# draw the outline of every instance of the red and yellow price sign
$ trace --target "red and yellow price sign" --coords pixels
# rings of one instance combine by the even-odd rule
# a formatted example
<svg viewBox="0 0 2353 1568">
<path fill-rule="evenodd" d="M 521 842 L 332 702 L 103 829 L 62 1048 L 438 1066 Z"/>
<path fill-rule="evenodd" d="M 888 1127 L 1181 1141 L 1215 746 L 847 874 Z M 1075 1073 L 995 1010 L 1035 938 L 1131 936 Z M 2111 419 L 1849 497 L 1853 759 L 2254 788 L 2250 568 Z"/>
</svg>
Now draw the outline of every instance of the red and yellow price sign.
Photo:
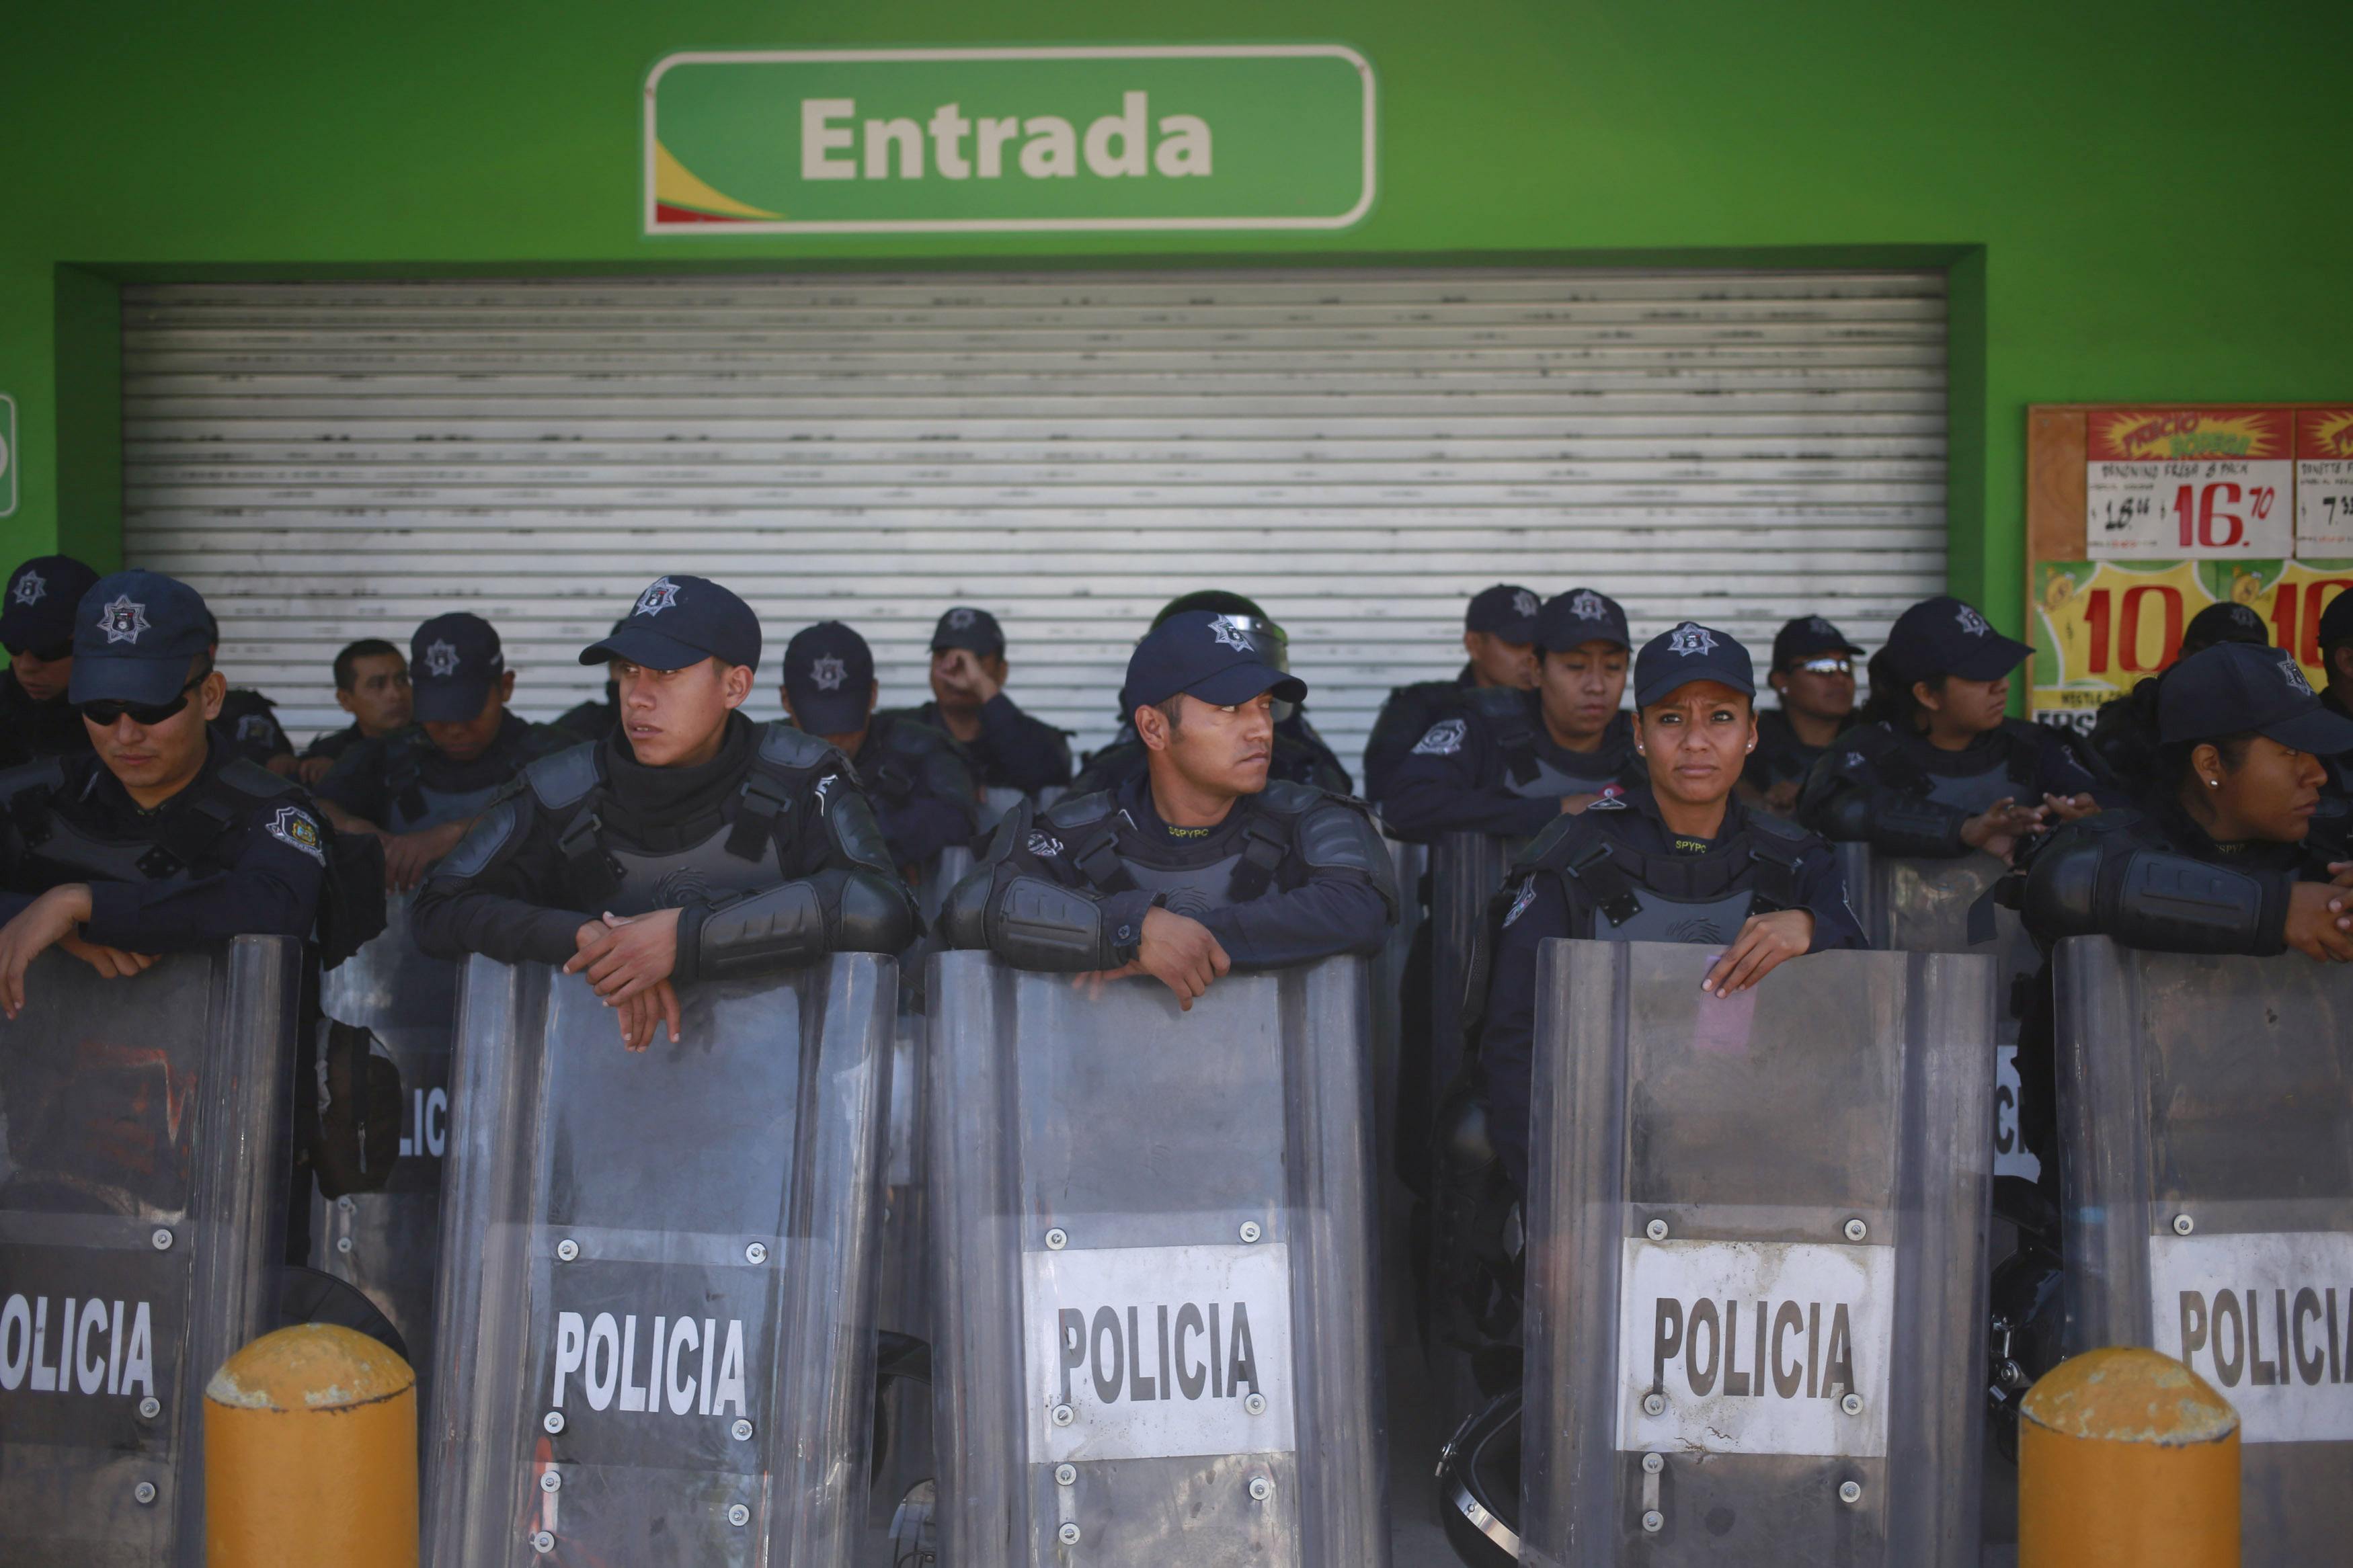
<svg viewBox="0 0 2353 1568">
<path fill-rule="evenodd" d="M 2295 411 L 2287 408 L 2094 408 L 2086 418 L 2086 550 L 2094 559 L 2156 561 L 2213 558 L 2282 558 L 2293 553 L 2295 547 Z"/>
</svg>

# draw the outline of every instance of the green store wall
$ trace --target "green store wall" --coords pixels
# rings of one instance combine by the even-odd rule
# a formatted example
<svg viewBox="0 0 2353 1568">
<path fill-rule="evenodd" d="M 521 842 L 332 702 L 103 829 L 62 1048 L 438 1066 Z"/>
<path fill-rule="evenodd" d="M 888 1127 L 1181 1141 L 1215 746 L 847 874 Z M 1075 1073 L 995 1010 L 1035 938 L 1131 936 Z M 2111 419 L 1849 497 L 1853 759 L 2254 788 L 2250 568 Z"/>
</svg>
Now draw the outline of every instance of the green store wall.
<svg viewBox="0 0 2353 1568">
<path fill-rule="evenodd" d="M 2014 630 L 2021 617 L 2025 407 L 2031 401 L 2353 397 L 2353 212 L 2338 141 L 2353 7 L 2330 0 L 2227 9 L 2177 2 L 1894 6 L 1836 0 L 1775 7 L 1732 0 L 1610 6 L 1593 0 L 1201 0 L 1172 11 L 1061 0 L 621 4 L 614 0 L 357 7 L 252 0 L 205 6 L 9 1 L 0 39 L 0 387 L 20 405 L 22 502 L 0 532 L 9 560 L 58 543 L 111 564 L 121 552 L 114 290 L 122 279 L 229 276 L 1199 260 L 1946 264 L 1953 268 L 1951 580 Z M 1380 88 L 1381 196 L 1366 219 L 1343 235 L 648 237 L 638 235 L 639 87 L 654 60 L 681 47 L 1344 41 L 1372 60 Z"/>
</svg>

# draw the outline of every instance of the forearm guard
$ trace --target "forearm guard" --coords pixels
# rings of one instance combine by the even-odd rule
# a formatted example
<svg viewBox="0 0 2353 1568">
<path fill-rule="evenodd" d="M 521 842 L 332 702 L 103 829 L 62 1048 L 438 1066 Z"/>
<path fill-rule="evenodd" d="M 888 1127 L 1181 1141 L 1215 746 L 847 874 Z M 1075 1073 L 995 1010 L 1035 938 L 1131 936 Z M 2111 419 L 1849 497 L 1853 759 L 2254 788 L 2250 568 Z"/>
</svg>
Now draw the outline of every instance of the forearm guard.
<svg viewBox="0 0 2353 1568">
<path fill-rule="evenodd" d="M 897 953 L 913 940 L 917 926 L 911 901 L 892 879 L 870 871 L 828 870 L 685 912 L 679 934 L 679 961 L 672 977 L 681 983 L 750 978 L 805 965 L 835 950 Z"/>
<path fill-rule="evenodd" d="M 1803 824 L 1834 842 L 1865 842 L 1887 855 L 1925 858 L 1955 858 L 1968 853 L 1959 833 L 1968 815 L 1959 808 L 1905 795 L 1889 788 L 1851 783 L 1830 789 L 1800 808 Z"/>
<path fill-rule="evenodd" d="M 2123 855 L 2103 854 L 2095 842 L 2062 846 L 2036 861 L 2029 875 L 2021 911 L 2031 931 L 2048 943 L 2071 935 L 2106 934 L 2124 946 L 2144 950 L 2196 953 L 2269 955 L 2284 951 L 2286 879 L 2263 879 L 2179 855 L 2144 848 Z"/>
<path fill-rule="evenodd" d="M 974 877 L 955 889 L 943 918 L 951 942 L 957 947 L 987 949 L 1018 969 L 1073 973 L 1114 969 L 1125 962 L 1107 936 L 1103 909 L 1082 892 L 1037 876 L 1017 874 L 995 879 Z"/>
</svg>

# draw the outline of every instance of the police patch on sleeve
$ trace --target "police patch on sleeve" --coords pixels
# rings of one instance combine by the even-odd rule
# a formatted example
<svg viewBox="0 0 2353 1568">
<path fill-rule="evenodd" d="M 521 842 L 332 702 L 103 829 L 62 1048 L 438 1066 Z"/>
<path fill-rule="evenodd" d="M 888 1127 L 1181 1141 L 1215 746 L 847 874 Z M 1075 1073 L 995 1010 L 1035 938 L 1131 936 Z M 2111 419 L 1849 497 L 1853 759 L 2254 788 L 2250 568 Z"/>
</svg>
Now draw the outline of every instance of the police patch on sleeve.
<svg viewBox="0 0 2353 1568">
<path fill-rule="evenodd" d="M 1063 853 L 1064 846 L 1058 838 L 1041 830 L 1033 829 L 1029 833 L 1026 842 L 1027 852 L 1033 856 L 1042 858 L 1056 858 Z"/>
<path fill-rule="evenodd" d="M 1467 734 L 1467 721 L 1459 718 L 1445 720 L 1434 724 L 1414 746 L 1412 754 L 1441 756 L 1456 754 L 1461 751 Z"/>
<path fill-rule="evenodd" d="M 324 858 L 321 829 L 316 820 L 300 808 L 290 805 L 280 807 L 266 827 L 270 835 L 323 865 Z"/>
<path fill-rule="evenodd" d="M 1536 879 L 1533 875 L 1524 879 L 1521 889 L 1509 907 L 1502 923 L 1506 929 L 1517 921 L 1533 903 L 1536 895 L 1537 886 Z"/>
</svg>

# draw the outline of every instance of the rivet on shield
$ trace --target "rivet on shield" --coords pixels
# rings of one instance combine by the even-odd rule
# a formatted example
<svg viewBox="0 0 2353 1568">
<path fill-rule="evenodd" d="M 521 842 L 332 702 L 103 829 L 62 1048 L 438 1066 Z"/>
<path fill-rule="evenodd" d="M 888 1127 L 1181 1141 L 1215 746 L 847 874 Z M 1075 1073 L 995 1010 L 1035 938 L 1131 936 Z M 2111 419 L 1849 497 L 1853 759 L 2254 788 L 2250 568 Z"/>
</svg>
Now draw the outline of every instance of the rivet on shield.
<svg viewBox="0 0 2353 1568">
<path fill-rule="evenodd" d="M 354 1250 L 354 1241 L 349 1235 L 338 1237 L 336 1244 L 336 1248 L 339 1253 L 348 1255 Z"/>
<path fill-rule="evenodd" d="M 1663 1242 L 1669 1235 L 1669 1228 L 1664 1219 L 1653 1218 L 1648 1222 L 1645 1227 L 1645 1234 L 1652 1242 Z"/>
<path fill-rule="evenodd" d="M 1065 1231 L 1060 1227 L 1053 1227 L 1047 1231 L 1044 1239 L 1048 1250 L 1061 1251 L 1067 1245 L 1068 1238 Z"/>
<path fill-rule="evenodd" d="M 1273 1489 L 1271 1481 L 1264 1476 L 1257 1476 L 1250 1479 L 1248 1489 L 1252 1501 L 1265 1502 L 1272 1496 Z"/>
<path fill-rule="evenodd" d="M 565 1418 L 560 1411 L 550 1411 L 543 1417 L 543 1428 L 550 1434 L 560 1434 L 565 1427 Z"/>
<path fill-rule="evenodd" d="M 134 1500 L 142 1506 L 153 1504 L 158 1494 L 156 1487 L 153 1482 L 142 1480 L 136 1485 L 133 1491 Z"/>
<path fill-rule="evenodd" d="M 1067 1427 L 1073 1424 L 1076 1413 L 1069 1404 L 1059 1404 L 1053 1406 L 1050 1414 L 1052 1424 L 1058 1426 Z"/>
<path fill-rule="evenodd" d="M 747 1245 L 744 1253 L 747 1262 L 754 1266 L 763 1265 L 768 1260 L 768 1249 L 765 1244 L 755 1241 Z"/>
<path fill-rule="evenodd" d="M 161 1407 L 160 1402 L 155 1396 L 151 1395 L 141 1398 L 137 1408 L 140 1418 L 152 1421 L 160 1416 Z"/>
<path fill-rule="evenodd" d="M 1641 1524 L 1645 1532 L 1655 1534 L 1663 1530 L 1664 1522 L 1663 1515 L 1660 1510 L 1652 1510 L 1642 1514 Z"/>
<path fill-rule="evenodd" d="M 1842 1396 L 1840 1403 L 1842 1412 L 1850 1416 L 1861 1415 L 1864 1404 L 1859 1394 L 1850 1392 Z"/>
<path fill-rule="evenodd" d="M 561 1261 L 568 1262 L 575 1260 L 579 1257 L 580 1247 L 575 1240 L 567 1237 L 558 1240 L 554 1249 L 555 1257 Z"/>
<path fill-rule="evenodd" d="M 2177 1235 L 2186 1237 L 2191 1234 L 2195 1227 L 2195 1223 L 2191 1217 L 2186 1214 L 2180 1214 L 2174 1216 L 2172 1222 L 2172 1228 Z"/>
<path fill-rule="evenodd" d="M 1082 1537 L 1081 1527 L 1074 1521 L 1065 1521 L 1060 1527 L 1057 1533 L 1059 1539 L 1064 1545 L 1075 1545 Z"/>
<path fill-rule="evenodd" d="M 1245 1221 L 1240 1225 L 1239 1234 L 1242 1242 L 1248 1244 L 1255 1243 L 1261 1239 L 1262 1233 L 1261 1226 L 1255 1221 Z"/>
<path fill-rule="evenodd" d="M 1074 1466 L 1066 1462 L 1058 1465 L 1053 1474 L 1057 1485 L 1067 1487 L 1074 1485 L 1077 1478 L 1077 1473 Z"/>
<path fill-rule="evenodd" d="M 1266 1401 L 1262 1394 L 1254 1392 L 1244 1398 L 1244 1408 L 1250 1416 L 1263 1414 L 1266 1408 Z"/>
<path fill-rule="evenodd" d="M 1868 1233 L 1865 1222 L 1859 1217 L 1850 1217 L 1843 1225 L 1843 1234 L 1850 1242 L 1860 1243 L 1865 1239 Z"/>
<path fill-rule="evenodd" d="M 1854 1504 L 1860 1501 L 1863 1489 L 1858 1482 L 1851 1479 L 1841 1483 L 1838 1494 L 1841 1501 L 1848 1504 Z"/>
<path fill-rule="evenodd" d="M 730 1426 L 731 1436 L 737 1441 L 747 1441 L 751 1439 L 754 1430 L 753 1423 L 747 1418 L 738 1417 Z"/>
<path fill-rule="evenodd" d="M 1666 1400 L 1662 1393 L 1652 1392 L 1643 1395 L 1642 1407 L 1646 1415 L 1653 1416 L 1662 1415 L 1666 1409 Z"/>
<path fill-rule="evenodd" d="M 158 1227 L 152 1232 L 151 1242 L 156 1251 L 167 1251 L 173 1247 L 174 1239 L 174 1233 L 167 1227 Z"/>
<path fill-rule="evenodd" d="M 730 1506 L 727 1510 L 727 1518 L 732 1526 L 742 1528 L 748 1524 L 750 1518 L 750 1510 L 747 1505 L 739 1502 Z"/>
<path fill-rule="evenodd" d="M 551 1493 L 560 1491 L 562 1485 L 562 1479 L 557 1471 L 551 1469 L 542 1473 L 538 1483 L 543 1490 Z"/>
<path fill-rule="evenodd" d="M 337 1199 L 338 1207 L 342 1212 L 348 1213 L 353 1212 L 355 1205 L 353 1198 L 349 1195 L 343 1195 Z"/>
<path fill-rule="evenodd" d="M 529 1539 L 529 1544 L 535 1552 L 543 1554 L 553 1551 L 555 1544 L 555 1539 L 552 1532 L 543 1530 L 533 1532 Z"/>
<path fill-rule="evenodd" d="M 1656 1475 L 1663 1470 L 1663 1458 L 1658 1453 L 1646 1453 L 1642 1458 L 1642 1468 L 1646 1474 Z"/>
</svg>

